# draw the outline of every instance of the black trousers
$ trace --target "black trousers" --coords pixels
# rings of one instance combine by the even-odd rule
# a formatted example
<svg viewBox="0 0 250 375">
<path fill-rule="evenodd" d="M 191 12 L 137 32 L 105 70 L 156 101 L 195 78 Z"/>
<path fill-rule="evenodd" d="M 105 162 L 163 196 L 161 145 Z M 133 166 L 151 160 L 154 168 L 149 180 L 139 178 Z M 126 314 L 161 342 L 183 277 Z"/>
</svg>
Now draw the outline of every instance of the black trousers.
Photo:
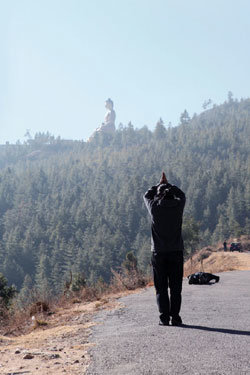
<svg viewBox="0 0 250 375">
<path fill-rule="evenodd" d="M 156 291 L 156 297 L 161 319 L 169 320 L 170 316 L 174 317 L 178 317 L 180 312 L 181 304 L 182 281 L 183 279 L 183 253 L 180 251 L 176 252 L 163 253 L 159 254 L 155 253 L 152 254 L 152 262 L 154 283 Z M 168 287 L 170 290 L 170 297 L 169 299 Z"/>
</svg>

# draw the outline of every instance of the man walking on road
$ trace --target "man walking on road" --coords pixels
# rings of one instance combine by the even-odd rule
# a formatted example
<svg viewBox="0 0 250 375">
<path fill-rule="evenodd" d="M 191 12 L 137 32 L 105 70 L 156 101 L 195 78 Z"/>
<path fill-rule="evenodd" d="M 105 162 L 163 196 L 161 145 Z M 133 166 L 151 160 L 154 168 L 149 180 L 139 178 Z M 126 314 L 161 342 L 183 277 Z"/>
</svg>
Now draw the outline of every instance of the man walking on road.
<svg viewBox="0 0 250 375">
<path fill-rule="evenodd" d="M 182 324 L 182 320 L 180 316 L 182 283 L 183 275 L 183 251 L 184 249 L 182 235 L 182 220 L 185 203 L 185 194 L 176 186 L 170 184 L 167 180 L 164 171 L 161 177 L 160 183 L 147 191 L 144 196 L 144 201 L 151 217 L 151 241 L 152 261 L 154 282 L 156 293 L 157 302 L 160 314 L 160 325 L 169 325 L 170 317 L 172 325 L 177 326 Z M 170 288 L 170 300 L 168 293 L 168 288 Z"/>
</svg>

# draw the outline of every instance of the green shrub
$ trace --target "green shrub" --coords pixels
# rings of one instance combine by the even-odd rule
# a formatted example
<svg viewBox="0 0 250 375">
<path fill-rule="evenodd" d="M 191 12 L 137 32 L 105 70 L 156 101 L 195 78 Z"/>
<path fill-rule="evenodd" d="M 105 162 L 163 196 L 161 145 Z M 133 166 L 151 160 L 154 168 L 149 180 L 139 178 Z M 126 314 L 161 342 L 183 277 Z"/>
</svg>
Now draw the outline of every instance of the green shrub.
<svg viewBox="0 0 250 375">
<path fill-rule="evenodd" d="M 7 308 L 8 308 L 13 297 L 16 295 L 17 291 L 15 287 L 13 286 L 8 287 L 8 282 L 4 275 L 0 273 L 0 306 Z"/>
</svg>

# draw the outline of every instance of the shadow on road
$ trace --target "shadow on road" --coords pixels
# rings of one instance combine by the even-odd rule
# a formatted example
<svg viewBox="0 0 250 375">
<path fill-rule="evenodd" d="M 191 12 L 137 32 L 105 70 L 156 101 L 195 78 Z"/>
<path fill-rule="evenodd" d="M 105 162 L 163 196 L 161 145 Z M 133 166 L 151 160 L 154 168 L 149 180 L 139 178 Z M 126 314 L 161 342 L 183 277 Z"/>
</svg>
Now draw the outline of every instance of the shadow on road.
<svg viewBox="0 0 250 375">
<path fill-rule="evenodd" d="M 197 329 L 207 331 L 217 332 L 231 334 L 239 335 L 243 335 L 250 336 L 250 331 L 233 330 L 231 329 L 215 328 L 202 326 L 194 325 L 188 325 L 184 324 L 179 328 L 184 328 Z"/>
</svg>

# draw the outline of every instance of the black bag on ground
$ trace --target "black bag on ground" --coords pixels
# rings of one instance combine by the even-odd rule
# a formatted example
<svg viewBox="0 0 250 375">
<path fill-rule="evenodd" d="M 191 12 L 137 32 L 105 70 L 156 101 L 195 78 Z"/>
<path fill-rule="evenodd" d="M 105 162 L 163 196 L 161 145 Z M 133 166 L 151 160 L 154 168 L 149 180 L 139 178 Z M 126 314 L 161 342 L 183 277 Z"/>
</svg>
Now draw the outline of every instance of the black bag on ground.
<svg viewBox="0 0 250 375">
<path fill-rule="evenodd" d="M 186 277 L 189 279 L 189 284 L 201 284 L 199 285 L 209 284 L 211 280 L 214 280 L 215 282 L 219 282 L 220 277 L 212 274 L 210 273 L 201 272 L 197 272 L 193 274 L 192 274 Z"/>
</svg>

